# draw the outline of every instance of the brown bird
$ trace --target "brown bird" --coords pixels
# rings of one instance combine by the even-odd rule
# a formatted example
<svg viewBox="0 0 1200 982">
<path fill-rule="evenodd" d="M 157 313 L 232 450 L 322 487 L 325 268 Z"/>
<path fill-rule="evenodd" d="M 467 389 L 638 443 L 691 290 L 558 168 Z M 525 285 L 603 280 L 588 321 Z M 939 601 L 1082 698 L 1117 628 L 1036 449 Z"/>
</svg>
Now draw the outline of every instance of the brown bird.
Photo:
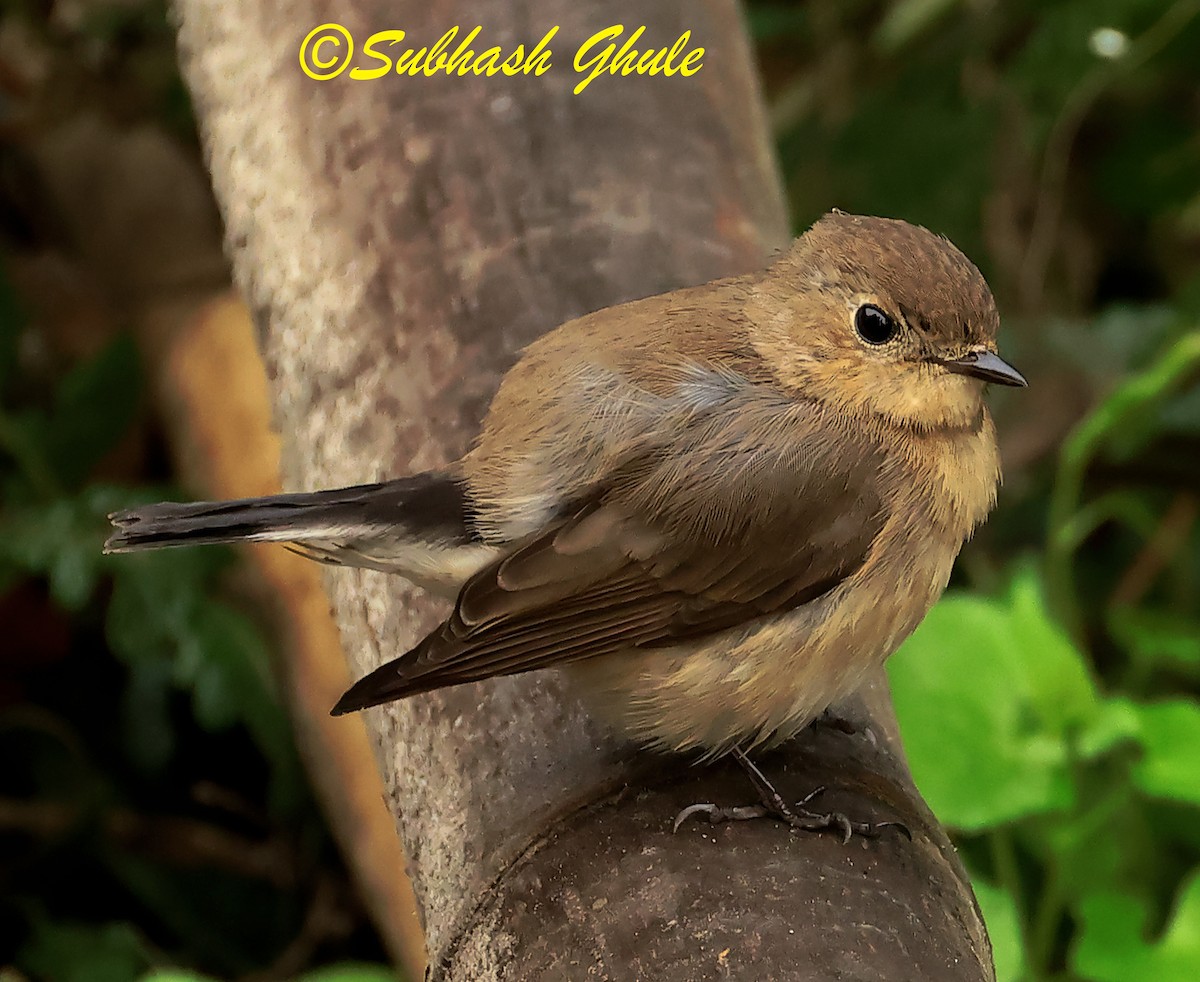
<svg viewBox="0 0 1200 982">
<path fill-rule="evenodd" d="M 999 314 L 978 269 L 946 239 L 906 222 L 833 212 L 818 222 L 766 270 L 597 311 L 561 326 L 533 343 L 502 381 L 474 449 L 447 470 L 356 488 L 218 503 L 159 504 L 115 514 L 107 552 L 211 542 L 282 541 L 320 561 L 388 571 L 457 598 L 452 615 L 416 647 L 356 682 L 332 711 L 338 715 L 444 686 L 562 665 L 632 738 L 661 750 L 735 754 L 786 740 L 855 688 L 912 632 L 945 588 L 958 550 L 994 505 L 1000 473 L 994 426 L 983 400 L 984 383 L 1026 384 L 994 350 Z"/>
</svg>

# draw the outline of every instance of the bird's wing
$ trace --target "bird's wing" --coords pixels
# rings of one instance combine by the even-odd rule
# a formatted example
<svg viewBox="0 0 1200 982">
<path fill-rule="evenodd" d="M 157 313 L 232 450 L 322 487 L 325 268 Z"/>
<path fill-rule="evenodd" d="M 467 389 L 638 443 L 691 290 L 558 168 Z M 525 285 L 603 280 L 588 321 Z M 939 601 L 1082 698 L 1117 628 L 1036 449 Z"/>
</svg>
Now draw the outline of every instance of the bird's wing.
<svg viewBox="0 0 1200 982">
<path fill-rule="evenodd" d="M 347 692 L 334 711 L 349 712 L 424 691 L 498 675 L 506 675 L 634 648 L 651 648 L 703 636 L 797 607 L 831 590 L 863 564 L 886 518 L 880 487 L 879 452 L 816 428 L 797 444 L 757 445 L 730 432 L 734 419 L 675 443 L 672 454 L 647 454 L 618 468 L 586 501 L 472 576 L 461 590 L 453 614 L 414 649 L 363 678 Z"/>
</svg>

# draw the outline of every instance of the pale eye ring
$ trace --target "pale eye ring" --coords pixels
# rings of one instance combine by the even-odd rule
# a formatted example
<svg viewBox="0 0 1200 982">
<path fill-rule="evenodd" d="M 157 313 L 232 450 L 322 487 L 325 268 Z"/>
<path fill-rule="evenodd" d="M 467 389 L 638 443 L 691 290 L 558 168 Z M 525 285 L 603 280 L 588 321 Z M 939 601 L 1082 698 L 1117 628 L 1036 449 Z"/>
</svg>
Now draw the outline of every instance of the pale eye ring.
<svg viewBox="0 0 1200 982">
<path fill-rule="evenodd" d="M 878 306 L 868 303 L 859 306 L 854 315 L 854 325 L 856 333 L 866 343 L 876 346 L 882 345 L 894 339 L 899 329 L 895 320 Z"/>
</svg>

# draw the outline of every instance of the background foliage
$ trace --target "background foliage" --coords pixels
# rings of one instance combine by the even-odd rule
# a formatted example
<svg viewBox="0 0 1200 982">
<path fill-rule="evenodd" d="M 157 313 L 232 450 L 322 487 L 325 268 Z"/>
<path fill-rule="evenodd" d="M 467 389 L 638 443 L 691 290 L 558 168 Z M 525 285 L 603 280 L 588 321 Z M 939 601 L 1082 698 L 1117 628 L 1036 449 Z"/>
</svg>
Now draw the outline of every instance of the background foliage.
<svg viewBox="0 0 1200 982">
<path fill-rule="evenodd" d="M 752 1 L 748 7 L 797 230 L 831 207 L 903 217 L 946 233 L 977 261 L 995 288 L 1004 316 L 1003 350 L 1029 375 L 1030 390 L 994 393 L 1007 471 L 999 509 L 961 558 L 950 593 L 890 665 L 912 770 L 934 810 L 956 832 L 992 932 L 1000 979 L 1189 980 L 1200 977 L 1200 129 L 1200 3 L 1195 0 L 846 0 L 800 3 Z M 170 493 L 167 453 L 148 407 L 137 348 L 123 330 L 118 274 L 89 259 L 79 217 L 55 212 L 43 136 L 74 114 L 159 130 L 189 159 L 198 154 L 160 3 L 13 4 L 0 15 L 0 505 L 0 757 L 0 958 L 28 977 L 68 980 L 183 979 L 192 975 L 374 979 L 382 952 L 355 899 L 308 788 L 269 671 L 269 649 L 230 585 L 231 557 L 205 550 L 107 560 L 99 554 L 106 510 Z M 105 314 L 72 329 L 45 293 L 45 257 Z"/>
</svg>

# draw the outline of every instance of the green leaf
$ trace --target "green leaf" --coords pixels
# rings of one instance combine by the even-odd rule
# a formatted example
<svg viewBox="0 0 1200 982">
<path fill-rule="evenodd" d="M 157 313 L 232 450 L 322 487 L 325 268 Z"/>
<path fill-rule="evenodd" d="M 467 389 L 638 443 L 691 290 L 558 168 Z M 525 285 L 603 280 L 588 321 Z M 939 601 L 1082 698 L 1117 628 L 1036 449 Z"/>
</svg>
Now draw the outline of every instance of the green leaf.
<svg viewBox="0 0 1200 982">
<path fill-rule="evenodd" d="M 1133 778 L 1137 787 L 1148 795 L 1200 805 L 1200 707 L 1191 701 L 1173 700 L 1137 707 L 1143 756 L 1133 769 Z"/>
<path fill-rule="evenodd" d="M 1094 982 L 1191 982 L 1200 976 L 1200 875 L 1193 873 L 1181 892 L 1174 915 L 1159 941 L 1151 943 L 1144 939 L 1147 917 L 1146 905 L 1125 896 L 1112 893 L 1101 893 L 1086 898 L 1080 906 L 1081 932 L 1071 954 L 1071 963 L 1078 974 Z"/>
<path fill-rule="evenodd" d="M 9 499 L 0 517 L 0 573 L 7 569 L 23 575 L 45 577 L 56 602 L 66 611 L 77 611 L 90 600 L 102 575 L 113 563 L 112 558 L 103 556 L 101 549 L 108 525 L 104 515 L 133 502 L 138 496 L 126 490 L 95 484 L 75 495 L 47 500 Z"/>
<path fill-rule="evenodd" d="M 982 880 L 972 877 L 972 887 L 981 910 L 992 947 L 995 970 L 995 982 L 1020 982 L 1026 971 L 1023 940 L 1020 925 L 1020 915 L 1015 901 L 1009 893 Z"/>
<path fill-rule="evenodd" d="M 142 383 L 137 349 L 131 337 L 121 335 L 96 357 L 77 366 L 60 384 L 45 435 L 47 457 L 63 485 L 69 488 L 77 486 L 101 458 L 114 446 L 133 420 L 140 398 Z"/>
<path fill-rule="evenodd" d="M 197 721 L 207 728 L 218 731 L 239 721 L 247 726 L 262 752 L 281 770 L 293 760 L 291 731 L 269 672 L 269 653 L 260 633 L 246 617 L 225 603 L 209 601 L 197 607 L 186 636 L 180 639 L 180 664 L 190 665 L 189 674 L 177 674 L 177 680 L 190 688 Z"/>
<path fill-rule="evenodd" d="M 1141 721 L 1137 705 L 1126 699 L 1117 697 L 1106 700 L 1100 705 L 1095 714 L 1077 734 L 1076 749 L 1082 759 L 1095 759 L 1108 753 L 1118 746 L 1139 739 L 1141 732 Z"/>
<path fill-rule="evenodd" d="M 980 830 L 1025 816 L 1067 808 L 1073 800 L 1068 734 L 1087 723 L 1097 713 L 1097 699 L 1082 658 L 1048 616 L 1035 575 L 1027 571 L 1017 576 L 1006 600 L 988 600 L 955 594 L 942 600 L 889 663 L 889 674 L 904 742 L 918 786 L 940 819 L 963 830 Z"/>
<path fill-rule="evenodd" d="M 260 945 L 277 943 L 275 937 L 263 937 L 264 931 L 273 933 L 291 920 L 294 899 L 281 895 L 265 884 L 231 876 L 215 868 L 197 868 L 186 871 L 171 868 L 121 849 L 108 849 L 101 855 L 106 868 L 117 880 L 122 888 L 136 898 L 193 958 L 200 954 L 209 970 L 240 977 L 254 966 Z M 256 905 L 275 903 L 274 915 L 260 920 L 254 916 Z"/>
<path fill-rule="evenodd" d="M 1014 578 L 1009 599 L 1010 618 L 1008 640 L 1014 659 L 1027 682 L 1027 690 L 1041 724 L 1062 735 L 1092 717 L 1098 708 L 1098 698 L 1086 662 L 1061 628 L 1050 616 L 1039 577 L 1032 569 L 1026 568 Z"/>
<path fill-rule="evenodd" d="M 1194 618 L 1162 611 L 1154 611 L 1135 608 L 1120 608 L 1110 612 L 1109 627 L 1112 634 L 1130 654 L 1134 660 L 1151 666 L 1170 665 L 1193 668 L 1200 667 L 1200 623 Z"/>
<path fill-rule="evenodd" d="M 272 766 L 272 802 L 285 811 L 297 801 L 302 784 L 290 726 L 272 682 L 267 645 L 253 623 L 232 606 L 211 596 L 216 576 L 232 554 L 221 550 L 201 549 L 154 552 L 120 557 L 123 562 L 113 567 L 114 581 L 106 628 L 110 646 L 135 674 L 129 711 L 148 711 L 148 720 L 127 719 L 126 730 L 133 741 L 129 751 L 145 765 L 165 761 L 173 740 L 163 731 L 167 687 L 189 692 L 196 721 L 207 730 L 216 731 L 243 724 Z M 168 674 L 161 671 L 164 664 L 171 666 Z"/>
<path fill-rule="evenodd" d="M 133 668 L 142 659 L 164 657 L 177 651 L 180 641 L 189 636 L 199 608 L 210 591 L 216 575 L 230 560 L 229 552 L 217 549 L 195 549 L 140 553 L 121 557 L 112 566 L 114 580 L 106 627 L 109 642 L 116 654 Z"/>
<path fill-rule="evenodd" d="M 17 964 L 25 972 L 35 977 L 61 982 L 134 982 L 148 966 L 149 958 L 144 943 L 131 925 L 117 922 L 98 926 L 72 922 L 54 922 L 39 916 L 34 918 L 32 935 L 18 955 Z"/>
<path fill-rule="evenodd" d="M 68 612 L 80 609 L 93 595 L 105 562 L 101 549 L 103 536 L 94 496 L 88 494 L 41 503 L 10 506 L 0 521 L 0 566 L 8 565 L 24 573 L 47 577 L 53 599 Z"/>
</svg>

